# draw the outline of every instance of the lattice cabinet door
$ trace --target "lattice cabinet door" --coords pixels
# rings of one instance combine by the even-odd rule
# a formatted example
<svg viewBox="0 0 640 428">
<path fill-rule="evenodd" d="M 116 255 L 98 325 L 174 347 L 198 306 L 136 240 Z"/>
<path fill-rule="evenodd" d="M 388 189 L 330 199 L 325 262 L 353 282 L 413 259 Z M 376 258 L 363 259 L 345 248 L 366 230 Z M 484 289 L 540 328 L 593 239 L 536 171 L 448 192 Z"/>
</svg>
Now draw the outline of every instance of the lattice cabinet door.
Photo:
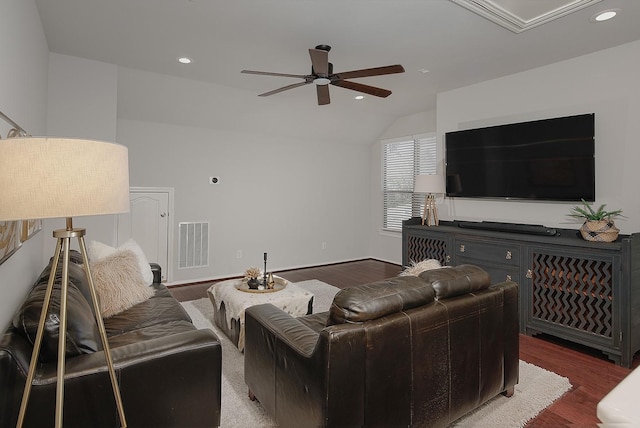
<svg viewBox="0 0 640 428">
<path fill-rule="evenodd" d="M 531 248 L 529 256 L 530 265 L 526 273 L 530 285 L 528 289 L 526 330 L 528 334 L 548 333 L 601 349 L 615 361 L 619 361 L 619 322 L 618 311 L 619 303 L 616 298 L 619 294 L 618 285 L 620 281 L 620 262 L 617 256 L 587 254 L 569 251 L 553 251 L 541 248 Z"/>
<path fill-rule="evenodd" d="M 448 251 L 449 247 L 449 239 L 446 235 L 440 234 L 419 234 L 407 234 L 405 237 L 403 264 L 408 266 L 412 262 L 418 262 L 427 259 L 434 259 L 439 260 L 442 265 L 449 264 L 450 258 Z"/>
</svg>

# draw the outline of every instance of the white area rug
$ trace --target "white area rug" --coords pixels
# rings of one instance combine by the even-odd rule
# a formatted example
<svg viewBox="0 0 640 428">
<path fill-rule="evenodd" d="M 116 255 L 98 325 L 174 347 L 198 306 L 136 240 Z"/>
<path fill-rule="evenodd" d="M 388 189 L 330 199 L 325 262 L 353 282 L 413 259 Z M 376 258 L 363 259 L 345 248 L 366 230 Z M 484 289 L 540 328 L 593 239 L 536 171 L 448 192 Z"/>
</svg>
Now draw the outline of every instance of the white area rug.
<svg viewBox="0 0 640 428">
<path fill-rule="evenodd" d="M 522 427 L 572 387 L 568 379 L 534 365 L 520 361 L 520 379 L 513 396 L 509 398 L 499 395 L 473 412 L 460 419 L 451 426 L 457 427 L 503 427 L 507 428 Z M 212 329 L 222 342 L 222 393 L 221 428 L 275 427 L 275 424 L 258 401 L 250 401 L 247 395 L 247 388 L 244 382 L 244 357 L 224 334 L 213 323 L 213 308 L 209 299 L 202 299 L 181 303 L 192 318 L 195 327 Z M 335 294 L 339 289 L 316 279 L 295 283 L 314 294 L 314 313 L 328 310 Z"/>
</svg>

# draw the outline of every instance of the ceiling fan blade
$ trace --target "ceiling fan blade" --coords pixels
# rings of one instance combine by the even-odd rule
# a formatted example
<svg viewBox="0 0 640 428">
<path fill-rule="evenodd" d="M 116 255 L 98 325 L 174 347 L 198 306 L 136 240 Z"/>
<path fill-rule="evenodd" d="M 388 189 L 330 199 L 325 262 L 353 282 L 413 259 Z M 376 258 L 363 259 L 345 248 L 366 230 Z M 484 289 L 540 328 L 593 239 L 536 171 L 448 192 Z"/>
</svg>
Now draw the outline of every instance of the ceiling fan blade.
<svg viewBox="0 0 640 428">
<path fill-rule="evenodd" d="M 330 100 L 329 89 L 328 85 L 316 85 L 317 91 L 318 105 L 326 105 L 330 103 Z"/>
<path fill-rule="evenodd" d="M 390 74 L 401 73 L 405 71 L 401 65 L 390 65 L 392 66 L 387 66 L 365 69 L 337 73 L 333 74 L 339 79 L 347 79 L 363 77 L 376 76 Z"/>
<path fill-rule="evenodd" d="M 291 89 L 305 85 L 312 82 L 310 82 L 304 81 L 306 82 L 301 82 L 289 85 L 264 93 L 257 95 L 262 97 L 271 95 Z"/>
<path fill-rule="evenodd" d="M 331 83 L 331 84 L 345 88 L 360 92 L 379 97 L 385 98 L 389 96 L 392 92 L 388 90 L 371 86 L 349 81 L 338 80 Z"/>
<path fill-rule="evenodd" d="M 300 78 L 306 79 L 307 76 L 305 75 L 290 74 L 280 73 L 266 72 L 260 71 L 246 70 L 242 70 L 241 73 L 248 74 L 264 75 L 271 76 L 285 77 Z"/>
<path fill-rule="evenodd" d="M 311 58 L 312 65 L 314 73 L 320 76 L 328 76 L 329 71 L 328 70 L 328 53 L 326 50 L 314 49 L 309 49 L 309 53 Z"/>
</svg>

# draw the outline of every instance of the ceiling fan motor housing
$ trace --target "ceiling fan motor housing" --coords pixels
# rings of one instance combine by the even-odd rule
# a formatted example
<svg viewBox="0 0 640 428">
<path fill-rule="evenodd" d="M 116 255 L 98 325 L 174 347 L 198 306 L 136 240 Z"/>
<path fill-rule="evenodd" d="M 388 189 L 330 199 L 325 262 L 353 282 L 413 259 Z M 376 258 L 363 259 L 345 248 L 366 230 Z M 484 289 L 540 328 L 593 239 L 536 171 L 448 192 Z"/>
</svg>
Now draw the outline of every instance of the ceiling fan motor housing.
<svg viewBox="0 0 640 428">
<path fill-rule="evenodd" d="M 329 62 L 328 65 L 328 74 L 325 76 L 316 73 L 313 66 L 311 68 L 311 74 L 315 76 L 322 77 L 330 77 L 333 73 L 333 64 Z"/>
</svg>

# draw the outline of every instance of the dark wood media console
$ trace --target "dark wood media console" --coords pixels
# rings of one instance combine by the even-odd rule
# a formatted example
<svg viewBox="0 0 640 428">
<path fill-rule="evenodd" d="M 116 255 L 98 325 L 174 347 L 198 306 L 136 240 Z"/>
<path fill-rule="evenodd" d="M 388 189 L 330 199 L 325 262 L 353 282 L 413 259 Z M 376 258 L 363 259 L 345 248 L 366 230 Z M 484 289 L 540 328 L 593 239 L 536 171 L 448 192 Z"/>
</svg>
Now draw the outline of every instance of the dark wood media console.
<svg viewBox="0 0 640 428">
<path fill-rule="evenodd" d="M 404 221 L 402 235 L 403 265 L 429 258 L 437 259 L 445 265 L 473 264 L 481 267 L 490 273 L 493 282 L 510 280 L 520 284 L 520 332 L 529 335 L 544 333 L 598 349 L 619 365 L 630 367 L 634 355 L 640 348 L 640 234 L 622 235 L 613 243 L 596 243 L 583 240 L 576 229 L 556 229 L 557 234 L 553 236 L 458 227 L 457 222 L 441 222 L 439 226 L 422 226 L 420 217 Z"/>
</svg>

